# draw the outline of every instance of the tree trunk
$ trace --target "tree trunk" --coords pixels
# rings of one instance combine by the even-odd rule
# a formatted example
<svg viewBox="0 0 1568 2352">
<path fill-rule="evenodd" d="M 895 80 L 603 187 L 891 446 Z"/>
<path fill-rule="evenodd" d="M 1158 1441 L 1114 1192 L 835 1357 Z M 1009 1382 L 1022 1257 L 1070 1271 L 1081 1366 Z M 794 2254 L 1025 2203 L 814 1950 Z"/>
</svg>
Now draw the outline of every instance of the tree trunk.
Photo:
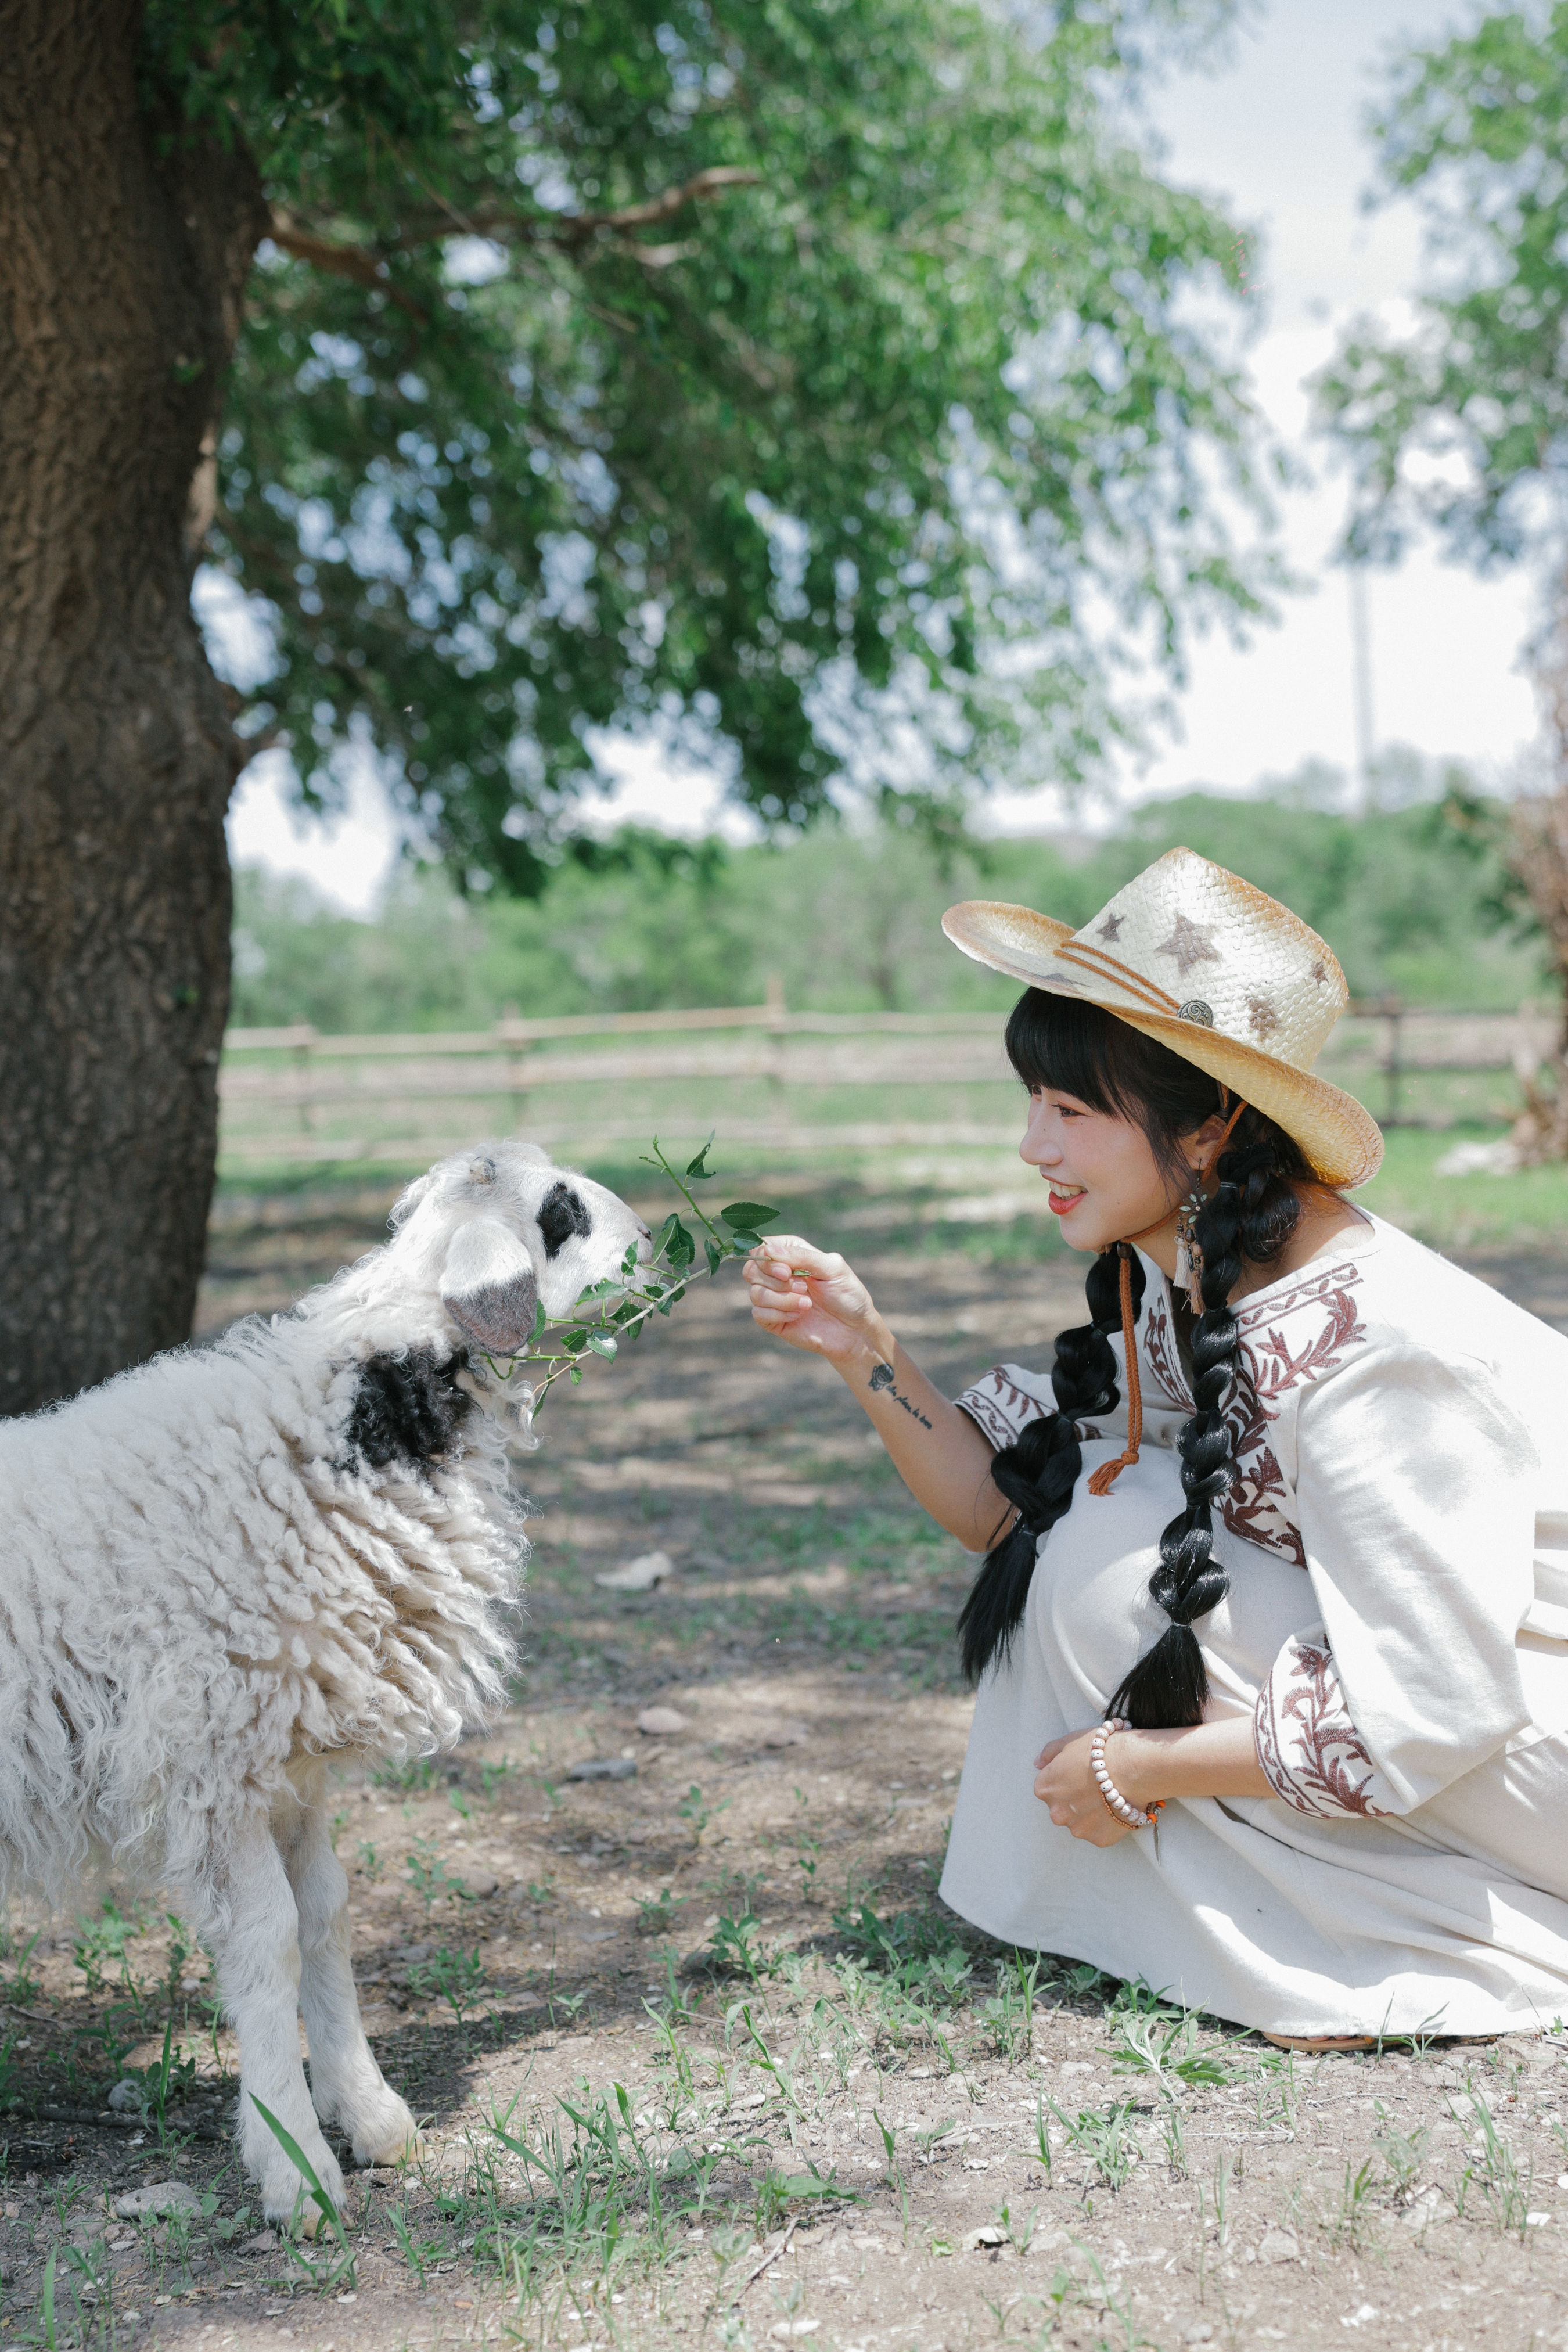
<svg viewBox="0 0 1568 2352">
<path fill-rule="evenodd" d="M 216 422 L 250 258 L 266 219 L 249 159 L 149 117 L 138 97 L 136 0 L 0 0 L 0 1412 L 16 1413 L 66 1395 L 189 1335 L 216 1160 L 217 1062 L 227 1009 L 230 887 L 223 820 L 238 761 L 225 707 L 191 614 L 192 508 L 205 496 Z"/>
<path fill-rule="evenodd" d="M 1510 814 L 1507 861 L 1549 945 L 1562 993 L 1559 1037 L 1552 1060 L 1531 1074 L 1519 1073 L 1525 1103 L 1509 1139 L 1518 1165 L 1536 1165 L 1568 1160 L 1568 578 L 1560 580 L 1551 622 L 1535 647 L 1534 681 L 1542 715 L 1551 790 L 1518 799 Z"/>
</svg>

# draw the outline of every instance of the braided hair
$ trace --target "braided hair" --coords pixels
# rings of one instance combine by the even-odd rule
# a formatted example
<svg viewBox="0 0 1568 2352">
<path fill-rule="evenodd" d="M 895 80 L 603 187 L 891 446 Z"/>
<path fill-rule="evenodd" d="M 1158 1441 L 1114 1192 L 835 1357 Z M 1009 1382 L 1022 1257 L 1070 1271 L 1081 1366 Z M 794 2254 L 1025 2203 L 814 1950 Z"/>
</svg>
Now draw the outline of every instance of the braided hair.
<svg viewBox="0 0 1568 2352">
<path fill-rule="evenodd" d="M 1228 1578 L 1213 1555 L 1212 1507 L 1227 1490 L 1233 1472 L 1230 1433 L 1224 1416 L 1239 1345 L 1229 1297 L 1247 1263 L 1268 1265 L 1283 1251 L 1300 1215 L 1299 1191 L 1314 1181 L 1300 1148 L 1261 1113 L 1247 1107 L 1217 1165 L 1218 1188 L 1195 1221 L 1205 1310 L 1192 1333 L 1195 1412 L 1182 1430 L 1178 1446 L 1185 1507 L 1164 1530 L 1149 1591 L 1171 1621 L 1152 1649 L 1131 1667 L 1107 1708 L 1141 1728 L 1196 1724 L 1207 1696 L 1207 1675 L 1192 1622 L 1215 1607 L 1228 1591 Z M 1095 1258 L 1085 1283 L 1091 1324 L 1060 1335 L 1051 1378 L 1058 1411 L 1032 1423 L 991 1462 L 992 1479 L 1019 1516 L 987 1556 L 959 1620 L 963 1667 L 972 1681 L 1009 1651 L 1024 1615 L 1039 1539 L 1068 1509 L 1082 1460 L 1076 1422 L 1112 1411 L 1119 1399 L 1110 1335 L 1121 1327 L 1119 1258 L 1131 1247 L 1126 1242 Z M 1030 1091 L 1051 1086 L 1096 1109 L 1131 1119 L 1141 1126 L 1175 1196 L 1184 1176 L 1180 1140 L 1224 1108 L 1219 1082 L 1101 1009 L 1032 990 L 1014 1008 L 1005 1038 L 1011 1065 Z M 1145 1286 L 1142 1261 L 1132 1252 L 1131 1272 L 1135 1321 Z"/>
<path fill-rule="evenodd" d="M 1068 1510 L 1083 1464 L 1077 1419 L 1110 1412 L 1120 1400 L 1110 1335 L 1121 1328 L 1118 1253 L 1109 1252 L 1095 1258 L 1085 1281 L 1091 1323 L 1059 1334 L 1051 1378 L 1058 1411 L 1028 1423 L 1016 1442 L 993 1456 L 992 1480 L 1017 1514 L 1009 1530 L 988 1554 L 958 1620 L 963 1671 L 974 1683 L 997 1652 L 1007 1654 L 1024 1614 L 1039 1539 Z M 1135 1304 L 1141 1302 L 1145 1280 L 1142 1263 L 1132 1252 L 1131 1271 Z"/>
</svg>

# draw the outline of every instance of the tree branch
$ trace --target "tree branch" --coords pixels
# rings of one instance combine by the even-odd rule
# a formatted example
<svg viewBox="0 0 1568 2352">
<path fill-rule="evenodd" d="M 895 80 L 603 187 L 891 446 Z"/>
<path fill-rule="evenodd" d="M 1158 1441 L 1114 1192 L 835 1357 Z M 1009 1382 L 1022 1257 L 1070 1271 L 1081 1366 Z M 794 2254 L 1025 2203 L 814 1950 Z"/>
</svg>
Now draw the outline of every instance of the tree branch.
<svg viewBox="0 0 1568 2352">
<path fill-rule="evenodd" d="M 687 255 L 687 245 L 640 246 L 628 238 L 628 232 L 666 222 L 686 207 L 736 187 L 760 184 L 762 173 L 743 167 L 711 166 L 645 203 L 605 212 L 521 215 L 509 209 L 459 215 L 445 209 L 404 224 L 392 249 L 402 249 L 463 233 L 496 240 L 556 245 L 574 251 L 593 241 L 653 268 L 664 268 Z M 391 280 L 384 258 L 368 247 L 326 238 L 305 227 L 282 207 L 272 208 L 268 233 L 280 249 L 314 267 L 385 294 L 401 309 L 427 324 L 427 312 Z"/>
<path fill-rule="evenodd" d="M 531 232 L 574 243 L 600 232 L 622 233 L 637 228 L 655 226 L 672 217 L 689 203 L 700 201 L 732 187 L 760 184 L 763 174 L 754 169 L 719 166 L 708 169 L 646 203 L 606 213 L 586 213 L 558 216 L 547 226 L 533 226 Z"/>
<path fill-rule="evenodd" d="M 385 263 L 366 247 L 343 244 L 317 236 L 298 225 L 285 209 L 272 207 L 268 233 L 274 243 L 295 257 L 326 272 L 338 275 L 367 288 L 384 292 L 396 306 L 426 325 L 429 315 L 414 299 L 392 282 Z"/>
</svg>

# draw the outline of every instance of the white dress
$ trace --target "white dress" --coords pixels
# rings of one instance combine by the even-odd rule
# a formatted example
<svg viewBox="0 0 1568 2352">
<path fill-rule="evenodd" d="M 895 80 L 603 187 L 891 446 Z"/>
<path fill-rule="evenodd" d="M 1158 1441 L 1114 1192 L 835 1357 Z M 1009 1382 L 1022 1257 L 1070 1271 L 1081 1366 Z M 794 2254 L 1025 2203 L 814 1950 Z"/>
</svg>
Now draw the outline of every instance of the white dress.
<svg viewBox="0 0 1568 2352">
<path fill-rule="evenodd" d="M 1238 1475 L 1215 1518 L 1215 1552 L 1231 1579 L 1227 1598 L 1196 1626 L 1211 1682 L 1211 1715 L 1248 1714 L 1273 1798 L 1172 1801 L 1152 1830 L 1100 1850 L 1056 1827 L 1032 1790 L 1034 1756 L 1046 1740 L 1095 1723 L 1127 1669 L 1169 1622 L 1146 1592 L 1163 1528 L 1184 1506 L 1174 1440 L 1192 1409 L 1164 1276 L 1149 1261 L 1137 1339 L 1146 1421 L 1142 1454 L 1102 1499 L 1088 1493 L 1088 1473 L 1122 1450 L 1126 1407 L 1082 1430 L 1084 1468 L 1068 1514 L 1041 1540 L 1026 1616 L 1009 1656 L 982 1678 L 941 1891 L 952 1908 L 999 1938 L 1091 1962 L 1242 2024 L 1278 2032 L 1485 2033 L 1568 2020 L 1568 1339 L 1380 1220 L 1369 1219 L 1304 1267 L 1246 1298 L 1237 1309 L 1243 1366 L 1227 1409 Z M 1047 1375 L 1006 1365 L 958 1400 L 996 1446 L 1054 1404 Z"/>
</svg>

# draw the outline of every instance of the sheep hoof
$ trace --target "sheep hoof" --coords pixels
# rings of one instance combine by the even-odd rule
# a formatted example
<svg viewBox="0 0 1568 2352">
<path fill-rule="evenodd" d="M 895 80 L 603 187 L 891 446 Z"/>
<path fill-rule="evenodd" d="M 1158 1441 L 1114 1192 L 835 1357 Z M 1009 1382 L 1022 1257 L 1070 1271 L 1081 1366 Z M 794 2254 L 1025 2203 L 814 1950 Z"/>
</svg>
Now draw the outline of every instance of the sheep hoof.
<svg viewBox="0 0 1568 2352">
<path fill-rule="evenodd" d="M 419 2155 L 423 2143 L 421 2135 L 412 2116 L 405 2112 L 403 2119 L 379 2136 L 374 2144 L 363 2146 L 356 2140 L 354 2149 L 357 2163 L 364 2167 L 395 2167 L 412 2160 Z"/>
<path fill-rule="evenodd" d="M 363 2111 L 351 2134 L 356 2164 L 405 2164 L 418 2154 L 418 2125 L 395 2093 L 384 2083 L 384 2093 L 366 2116 Z"/>
</svg>

